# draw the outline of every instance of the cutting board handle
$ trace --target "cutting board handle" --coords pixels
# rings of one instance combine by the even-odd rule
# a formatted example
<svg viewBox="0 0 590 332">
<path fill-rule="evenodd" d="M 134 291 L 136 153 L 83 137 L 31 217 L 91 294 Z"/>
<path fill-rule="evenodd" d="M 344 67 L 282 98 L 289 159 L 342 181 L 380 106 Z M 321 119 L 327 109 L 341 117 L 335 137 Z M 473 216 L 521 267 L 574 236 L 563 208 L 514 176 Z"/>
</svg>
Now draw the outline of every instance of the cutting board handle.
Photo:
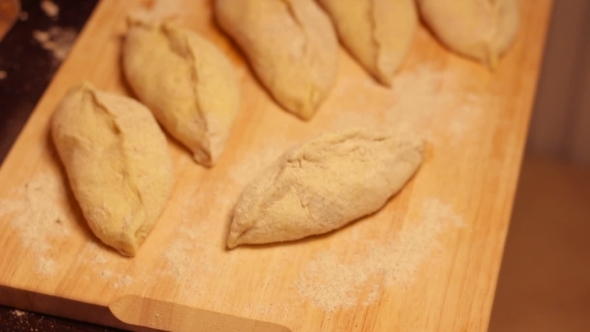
<svg viewBox="0 0 590 332">
<path fill-rule="evenodd" d="M 215 332 L 291 332 L 287 327 L 273 323 L 244 318 L 186 306 L 174 303 L 132 295 L 125 295 L 116 299 L 109 304 L 109 308 L 115 317 L 125 323 L 138 326 L 168 331 Z"/>
</svg>

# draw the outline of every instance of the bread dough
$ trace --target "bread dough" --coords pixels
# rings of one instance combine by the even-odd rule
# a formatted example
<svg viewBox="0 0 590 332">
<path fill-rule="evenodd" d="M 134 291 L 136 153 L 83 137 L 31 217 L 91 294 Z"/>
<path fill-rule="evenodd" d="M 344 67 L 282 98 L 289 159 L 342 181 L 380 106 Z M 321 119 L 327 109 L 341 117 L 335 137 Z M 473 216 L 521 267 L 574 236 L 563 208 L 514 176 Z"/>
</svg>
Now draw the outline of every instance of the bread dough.
<svg viewBox="0 0 590 332">
<path fill-rule="evenodd" d="M 518 28 L 519 17 L 517 1 L 513 0 L 417 0 L 420 13 L 423 19 L 443 44 L 458 54 L 476 59 L 493 68 L 496 67 L 501 55 L 505 53 L 515 38 Z"/>
<path fill-rule="evenodd" d="M 384 206 L 391 196 L 397 193 L 417 170 L 423 159 L 423 144 L 421 140 L 407 139 L 365 130 L 354 130 L 320 136 L 288 151 L 244 189 L 235 207 L 227 242 L 229 249 L 241 244 L 258 244 L 294 240 L 331 231 L 378 210 Z"/>
<path fill-rule="evenodd" d="M 99 91 L 86 82 L 71 89 L 62 101 L 54 115 L 51 128 L 54 143 L 65 168 L 73 192 L 91 229 L 100 240 L 126 256 L 134 256 L 142 243 L 152 229 L 164 208 L 173 188 L 173 166 L 166 139 L 153 116 L 147 108 L 130 98 Z"/>
<path fill-rule="evenodd" d="M 379 81 L 387 86 L 391 86 L 393 76 L 403 61 L 413 41 L 418 22 L 416 6 L 413 0 L 318 0 L 331 17 L 337 29 L 339 37 L 342 43 L 348 50 L 360 63 L 369 72 Z"/>
<path fill-rule="evenodd" d="M 338 61 L 338 46 L 336 34 L 328 17 L 313 0 L 216 0 L 214 9 L 217 21 L 223 30 L 233 39 L 246 55 L 256 75 L 281 106 L 304 120 L 311 118 L 334 84 Z"/>
<path fill-rule="evenodd" d="M 197 162 L 211 167 L 218 159 L 224 148 L 239 107 L 239 95 L 236 75 L 228 59 L 211 43 L 189 30 L 180 28 L 170 22 L 162 23 L 144 21 L 136 18 L 130 18 L 128 31 L 125 40 L 123 51 L 123 68 L 128 81 L 142 102 L 149 107 L 165 130 L 192 151 Z"/>
</svg>

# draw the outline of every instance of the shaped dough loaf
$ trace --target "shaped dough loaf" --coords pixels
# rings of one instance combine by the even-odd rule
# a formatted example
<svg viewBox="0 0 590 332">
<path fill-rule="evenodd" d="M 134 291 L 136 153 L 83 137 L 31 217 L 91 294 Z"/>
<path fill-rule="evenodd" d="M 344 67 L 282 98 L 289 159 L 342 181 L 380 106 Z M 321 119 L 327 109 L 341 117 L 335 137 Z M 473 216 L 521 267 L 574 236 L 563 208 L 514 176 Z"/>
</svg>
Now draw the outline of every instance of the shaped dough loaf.
<svg viewBox="0 0 590 332">
<path fill-rule="evenodd" d="M 92 231 L 104 243 L 117 249 L 123 256 L 134 256 L 138 249 L 157 221 L 171 193 L 173 186 L 173 166 L 166 139 L 153 116 L 147 108 L 132 99 L 95 90 L 90 84 L 85 83 L 71 89 L 62 101 L 53 117 L 52 126 L 52 136 L 60 157 L 65 167 L 72 190 Z"/>
<path fill-rule="evenodd" d="M 142 102 L 149 107 L 162 126 L 175 138 L 191 150 L 196 161 L 206 166 L 211 166 L 216 162 L 223 150 L 238 110 L 239 98 L 237 80 L 228 59 L 212 44 L 189 30 L 180 28 L 171 23 L 151 23 L 131 18 L 123 50 L 123 68 L 128 81 Z"/>
<path fill-rule="evenodd" d="M 238 201 L 234 211 L 227 242 L 229 249 L 241 244 L 258 244 L 294 240 L 317 234 L 325 233 L 341 227 L 350 222 L 381 209 L 391 196 L 397 193 L 417 170 L 423 159 L 423 145 L 421 141 L 401 138 L 359 130 L 354 130 L 333 134 L 325 135 L 307 142 L 286 152 L 282 157 L 245 188 Z"/>
<path fill-rule="evenodd" d="M 220 26 L 238 45 L 245 53 L 255 73 L 277 102 L 287 110 L 305 120 L 310 119 L 333 85 L 337 69 L 338 57 L 338 46 L 336 34 L 328 17 L 313 0 L 215 0 L 215 15 Z"/>
<path fill-rule="evenodd" d="M 331 17 L 337 29 L 340 40 L 353 56 L 359 61 L 361 65 L 383 84 L 391 86 L 393 76 L 404 59 L 409 49 L 418 25 L 417 9 L 413 0 L 318 0 Z"/>
<path fill-rule="evenodd" d="M 518 28 L 518 3 L 514 0 L 417 0 L 421 16 L 442 43 L 452 50 L 462 55 L 476 59 L 493 68 L 497 65 L 500 57 L 509 47 L 516 35 Z"/>
</svg>

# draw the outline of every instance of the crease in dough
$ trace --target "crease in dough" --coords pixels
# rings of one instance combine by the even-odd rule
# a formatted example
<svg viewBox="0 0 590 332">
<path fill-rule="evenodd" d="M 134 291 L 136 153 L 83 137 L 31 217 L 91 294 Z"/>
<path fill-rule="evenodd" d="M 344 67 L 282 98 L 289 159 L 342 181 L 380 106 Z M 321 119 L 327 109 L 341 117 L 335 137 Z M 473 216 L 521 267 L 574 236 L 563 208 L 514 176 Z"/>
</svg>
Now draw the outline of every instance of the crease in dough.
<svg viewBox="0 0 590 332">
<path fill-rule="evenodd" d="M 364 216 L 371 214 L 382 208 L 391 197 L 396 194 L 415 173 L 423 161 L 423 142 L 419 139 L 398 137 L 387 134 L 370 132 L 366 130 L 356 129 L 317 137 L 287 151 L 272 165 L 245 187 L 235 207 L 228 235 L 227 246 L 233 248 L 241 244 L 258 244 L 297 240 L 308 236 L 330 232 Z"/>
<path fill-rule="evenodd" d="M 214 4 L 215 17 L 220 27 L 232 38 L 245 54 L 259 80 L 282 107 L 304 120 L 310 119 L 323 101 L 334 84 L 338 65 L 338 46 L 336 34 L 330 20 L 313 0 L 216 0 Z"/>
<path fill-rule="evenodd" d="M 517 34 L 519 22 L 519 15 L 518 4 L 516 0 L 416 0 L 420 14 L 425 22 L 444 45 L 456 53 L 479 61 L 493 69 L 497 66 L 501 57 L 509 48 Z"/>
<path fill-rule="evenodd" d="M 211 43 L 190 30 L 181 28 L 170 22 L 153 22 L 131 17 L 127 20 L 129 26 L 123 49 L 123 68 L 127 79 L 141 101 L 149 107 L 166 131 L 189 149 L 197 162 L 206 166 L 214 165 L 224 149 L 239 108 L 239 96 L 237 78 L 227 57 Z"/>
<path fill-rule="evenodd" d="M 413 0 L 317 0 L 331 17 L 341 42 L 355 59 L 372 75 L 381 83 L 387 86 L 391 86 L 393 77 L 401 65 L 407 54 L 413 41 L 418 24 L 418 18 L 416 6 Z"/>
<path fill-rule="evenodd" d="M 132 99 L 100 91 L 88 83 L 83 83 L 69 90 L 53 116 L 51 127 L 52 137 L 67 174 L 74 195 L 91 230 L 104 243 L 114 248 L 126 256 L 134 256 L 140 246 L 151 231 L 164 208 L 171 194 L 174 182 L 172 161 L 165 136 L 150 111 L 144 106 Z"/>
</svg>

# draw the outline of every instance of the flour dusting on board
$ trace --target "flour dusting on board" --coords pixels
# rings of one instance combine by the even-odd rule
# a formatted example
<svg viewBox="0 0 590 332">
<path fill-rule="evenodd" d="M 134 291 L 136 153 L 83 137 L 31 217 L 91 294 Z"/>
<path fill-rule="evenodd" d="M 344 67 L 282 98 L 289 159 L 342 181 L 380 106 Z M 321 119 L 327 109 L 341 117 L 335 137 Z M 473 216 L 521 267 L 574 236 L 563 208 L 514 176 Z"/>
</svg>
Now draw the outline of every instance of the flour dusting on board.
<svg viewBox="0 0 590 332">
<path fill-rule="evenodd" d="M 349 309 L 358 305 L 368 306 L 376 302 L 384 290 L 394 285 L 398 285 L 407 288 L 414 282 L 416 274 L 428 258 L 431 258 L 442 249 L 438 239 L 439 235 L 446 229 L 462 227 L 463 223 L 462 218 L 456 214 L 450 206 L 437 199 L 430 199 L 424 203 L 419 220 L 408 224 L 395 238 L 384 244 L 377 241 L 369 241 L 363 244 L 364 249 L 356 252 L 352 255 L 331 251 L 320 253 L 303 268 L 295 284 L 298 293 L 318 307 L 328 312 L 340 309 Z"/>
<path fill-rule="evenodd" d="M 35 264 L 35 269 L 40 275 L 45 276 L 49 276 L 54 274 L 56 270 L 56 262 L 54 259 L 47 257 L 43 257 L 43 256 L 37 258 Z"/>
<path fill-rule="evenodd" d="M 92 239 L 87 242 L 83 250 L 79 255 L 80 259 L 89 270 L 84 276 L 84 280 L 91 280 L 95 281 L 97 276 L 115 289 L 125 288 L 137 281 L 134 277 L 119 269 L 119 267 L 129 266 L 129 258 L 123 257 L 113 250 L 106 247 L 107 245 L 99 244 L 97 239 Z"/>
<path fill-rule="evenodd" d="M 207 250 L 201 250 L 194 247 L 199 244 L 194 241 L 195 235 L 194 230 L 181 226 L 178 229 L 175 241 L 170 244 L 163 253 L 164 259 L 167 265 L 166 269 L 159 271 L 159 275 L 170 276 L 186 291 L 190 291 L 191 295 L 198 295 L 202 290 L 203 285 L 195 281 L 195 275 L 199 269 L 198 274 L 207 272 L 200 269 L 206 269 L 207 265 L 198 263 L 211 259 L 207 254 Z M 198 253 L 198 258 L 194 258 L 194 253 Z"/>
<path fill-rule="evenodd" d="M 219 267 L 214 264 L 215 260 L 213 254 L 221 248 L 210 240 L 219 238 L 211 233 L 222 234 L 223 225 L 216 225 L 222 227 L 214 227 L 209 221 L 209 213 L 215 213 L 221 220 L 227 213 L 222 211 L 229 211 L 233 202 L 231 197 L 222 184 L 212 184 L 205 193 L 196 189 L 189 190 L 179 197 L 177 202 L 181 204 L 180 222 L 176 225 L 173 233 L 174 241 L 169 242 L 162 252 L 162 258 L 165 263 L 166 268 L 158 271 L 158 275 L 168 277 L 175 281 L 185 296 L 197 296 L 203 293 L 207 285 L 203 284 L 204 276 L 213 275 Z M 197 202 L 207 202 L 207 208 L 200 211 L 200 219 L 196 217 L 195 208 L 199 206 Z"/>
<path fill-rule="evenodd" d="M 423 65 L 411 70 L 406 70 L 396 76 L 393 87 L 389 89 L 379 86 L 369 79 L 364 81 L 353 79 L 344 80 L 339 84 L 334 92 L 334 99 L 346 100 L 347 104 L 343 105 L 337 105 L 338 113 L 333 116 L 329 127 L 334 130 L 341 130 L 360 126 L 380 130 L 394 130 L 401 134 L 418 134 L 428 141 L 435 142 L 441 141 L 455 145 L 475 124 L 482 114 L 482 101 L 484 96 L 476 93 L 466 93 L 464 88 L 457 88 L 466 79 L 453 71 L 438 70 L 428 65 Z M 433 129 L 438 129 L 439 136 L 434 134 Z"/>
<path fill-rule="evenodd" d="M 42 173 L 37 175 L 29 182 L 22 187 L 15 190 L 15 199 L 0 199 L 0 217 L 8 217 L 11 225 L 20 239 L 23 247 L 34 254 L 36 258 L 35 265 L 35 272 L 40 275 L 45 276 L 54 274 L 57 268 L 57 263 L 53 257 L 52 239 L 68 237 L 72 229 L 66 224 L 68 219 L 65 212 L 56 200 L 66 195 L 60 178 L 50 173 Z"/>
</svg>

